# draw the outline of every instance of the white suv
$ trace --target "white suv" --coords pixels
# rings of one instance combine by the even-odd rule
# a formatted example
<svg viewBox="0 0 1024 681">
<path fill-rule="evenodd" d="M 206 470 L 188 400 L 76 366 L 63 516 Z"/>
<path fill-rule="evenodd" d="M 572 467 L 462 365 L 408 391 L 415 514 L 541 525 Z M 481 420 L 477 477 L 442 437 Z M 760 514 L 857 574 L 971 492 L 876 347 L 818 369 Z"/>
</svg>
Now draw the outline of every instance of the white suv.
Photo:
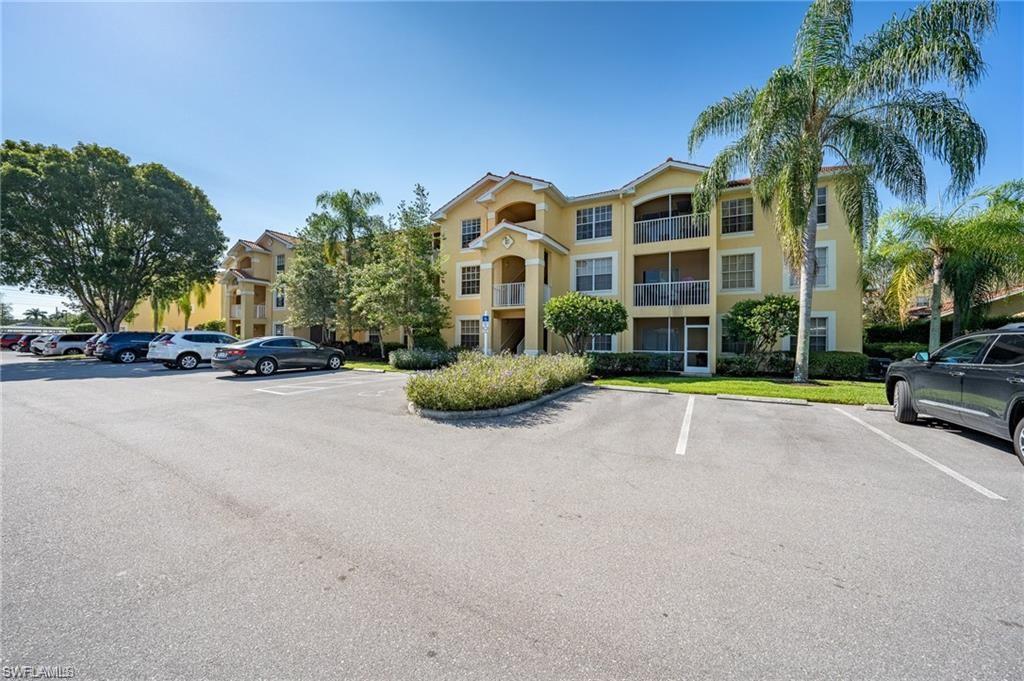
<svg viewBox="0 0 1024 681">
<path fill-rule="evenodd" d="M 57 334 L 50 337 L 46 343 L 42 345 L 40 354 L 44 356 L 84 354 L 86 341 L 94 335 L 91 331 L 90 333 L 73 333 Z"/>
<path fill-rule="evenodd" d="M 238 339 L 221 332 L 196 330 L 162 334 L 149 343 L 147 357 L 150 361 L 162 363 L 168 368 L 177 368 L 189 370 L 196 368 L 201 362 L 210 362 L 217 347 L 238 342 Z"/>
</svg>

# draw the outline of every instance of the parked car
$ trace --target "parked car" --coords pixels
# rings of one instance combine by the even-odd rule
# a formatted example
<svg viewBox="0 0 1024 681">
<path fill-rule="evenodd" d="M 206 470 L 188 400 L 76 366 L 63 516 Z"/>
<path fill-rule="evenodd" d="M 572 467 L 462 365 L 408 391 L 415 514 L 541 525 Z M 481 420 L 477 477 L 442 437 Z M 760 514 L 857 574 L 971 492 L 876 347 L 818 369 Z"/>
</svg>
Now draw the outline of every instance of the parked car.
<svg viewBox="0 0 1024 681">
<path fill-rule="evenodd" d="M 914 422 L 921 413 L 967 428 L 984 432 L 1011 441 L 1018 457 L 1024 462 L 1024 323 L 1008 325 L 996 330 L 979 332 L 958 338 L 937 349 L 934 353 L 919 352 L 912 359 L 891 363 L 886 378 L 887 399 L 894 407 L 895 420 L 904 423 Z"/>
<path fill-rule="evenodd" d="M 26 353 L 31 352 L 30 343 L 34 340 L 39 337 L 40 334 L 33 333 L 22 335 L 13 347 L 18 353 Z"/>
<path fill-rule="evenodd" d="M 210 362 L 216 349 L 227 344 L 237 343 L 238 339 L 225 333 L 206 331 L 185 331 L 161 335 L 149 343 L 148 357 L 150 361 L 163 363 L 166 367 L 172 369 L 176 368 L 188 370 L 195 369 L 201 362 Z"/>
<path fill-rule="evenodd" d="M 307 368 L 324 368 L 334 370 L 340 369 L 344 362 L 344 354 L 340 350 L 327 346 L 323 346 L 301 338 L 285 336 L 267 336 L 243 341 L 229 345 L 217 347 L 213 356 L 212 365 L 215 370 L 228 370 L 240 376 L 250 370 L 264 376 L 273 374 L 280 369 Z"/>
<path fill-rule="evenodd" d="M 84 354 L 87 356 L 94 356 L 95 349 L 96 343 L 108 334 L 95 334 L 86 341 Z"/>
<path fill-rule="evenodd" d="M 9 349 L 14 349 L 14 347 L 24 334 L 20 333 L 5 333 L 0 336 L 0 349 L 6 350 Z"/>
<path fill-rule="evenodd" d="M 55 334 L 44 334 L 39 336 L 38 336 L 30 342 L 29 347 L 31 352 L 37 355 L 41 355 L 45 345 Z"/>
<path fill-rule="evenodd" d="M 98 359 L 123 363 L 131 363 L 147 356 L 149 342 L 160 334 L 153 332 L 128 331 L 111 333 L 105 338 L 97 342 L 94 354 Z"/>
<path fill-rule="evenodd" d="M 46 356 L 84 354 L 86 341 L 94 334 L 88 333 L 70 333 L 66 334 L 54 334 L 44 346 L 41 355 Z"/>
</svg>

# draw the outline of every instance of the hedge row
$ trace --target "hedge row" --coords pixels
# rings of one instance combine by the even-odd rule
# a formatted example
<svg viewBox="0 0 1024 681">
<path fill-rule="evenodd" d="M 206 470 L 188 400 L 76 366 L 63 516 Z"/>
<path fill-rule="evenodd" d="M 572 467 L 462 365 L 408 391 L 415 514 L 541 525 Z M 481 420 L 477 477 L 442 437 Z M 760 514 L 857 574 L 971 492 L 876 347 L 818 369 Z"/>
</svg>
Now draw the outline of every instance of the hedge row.
<svg viewBox="0 0 1024 681">
<path fill-rule="evenodd" d="M 592 353 L 588 356 L 591 373 L 600 376 L 619 376 L 670 371 L 682 371 L 684 362 L 682 354 L 667 355 L 638 353 Z M 862 378 L 868 373 L 869 359 L 864 353 L 834 351 L 824 352 L 811 352 L 809 367 L 811 378 L 855 379 Z M 719 375 L 730 376 L 782 376 L 792 374 L 794 367 L 794 356 L 788 353 L 778 352 L 767 356 L 764 367 L 759 368 L 752 355 L 723 356 L 718 359 L 716 370 Z"/>
<path fill-rule="evenodd" d="M 438 351 L 415 348 L 413 349 L 394 349 L 389 354 L 389 364 L 396 369 L 409 370 L 422 370 L 435 369 L 452 363 L 457 359 L 458 353 L 446 350 Z"/>
<path fill-rule="evenodd" d="M 922 351 L 927 351 L 928 347 L 926 343 L 906 342 L 893 342 L 889 343 L 864 343 L 864 353 L 870 357 L 875 358 L 887 358 L 895 360 L 900 360 L 910 358 L 916 353 Z"/>
<path fill-rule="evenodd" d="M 911 322 L 902 327 L 896 324 L 878 324 L 865 327 L 865 345 L 871 345 L 881 343 L 912 343 L 927 344 L 929 339 L 929 331 L 930 323 L 928 319 Z M 1005 316 L 995 316 L 985 318 L 976 323 L 965 324 L 963 331 L 967 332 L 997 328 L 1013 322 L 1019 322 L 1020 318 Z M 941 338 L 944 342 L 952 339 L 952 319 L 948 317 L 941 320 Z"/>
</svg>

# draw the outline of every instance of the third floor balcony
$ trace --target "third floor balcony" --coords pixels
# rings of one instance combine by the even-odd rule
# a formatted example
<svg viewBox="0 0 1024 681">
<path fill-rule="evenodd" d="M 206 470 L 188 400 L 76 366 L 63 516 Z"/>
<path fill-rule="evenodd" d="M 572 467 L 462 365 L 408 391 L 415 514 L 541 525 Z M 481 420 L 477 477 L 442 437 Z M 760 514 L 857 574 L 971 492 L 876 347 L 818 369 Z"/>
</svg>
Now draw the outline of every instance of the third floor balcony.
<svg viewBox="0 0 1024 681">
<path fill-rule="evenodd" d="M 669 194 L 637 205 L 634 209 L 634 244 L 640 244 L 693 238 L 706 237 L 710 234 L 708 213 L 694 213 L 691 194 Z"/>
</svg>

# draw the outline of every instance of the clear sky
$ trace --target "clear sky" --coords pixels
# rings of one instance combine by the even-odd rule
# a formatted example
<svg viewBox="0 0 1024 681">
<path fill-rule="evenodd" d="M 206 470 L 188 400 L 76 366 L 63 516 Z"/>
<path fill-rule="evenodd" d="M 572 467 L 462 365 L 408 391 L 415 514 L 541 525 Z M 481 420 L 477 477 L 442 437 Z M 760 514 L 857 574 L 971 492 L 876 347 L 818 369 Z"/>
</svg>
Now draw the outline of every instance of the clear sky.
<svg viewBox="0 0 1024 681">
<path fill-rule="evenodd" d="M 22 4 L 2 3 L 2 124 L 4 137 L 69 146 L 80 140 L 116 147 L 138 161 L 160 162 L 204 189 L 219 212 L 228 238 L 256 237 L 265 227 L 293 232 L 302 226 L 319 191 L 341 188 L 378 191 L 388 212 L 419 182 L 426 186 L 439 206 L 485 173 L 513 170 L 553 181 L 568 195 L 617 187 L 671 156 L 706 164 L 719 146 L 711 144 L 688 157 L 684 141 L 697 112 L 726 93 L 763 82 L 775 67 L 787 62 L 806 3 L 514 4 Z M 983 45 L 989 75 L 965 98 L 989 134 L 989 154 L 979 180 L 984 185 L 1023 175 L 1024 6 L 1003 2 L 998 32 Z M 855 7 L 855 32 L 862 35 L 910 4 L 860 3 Z M 17 313 L 34 304 L 52 309 L 54 301 L 5 290 Z M 947 179 L 939 167 L 930 164 L 930 196 L 937 200 Z"/>
</svg>

